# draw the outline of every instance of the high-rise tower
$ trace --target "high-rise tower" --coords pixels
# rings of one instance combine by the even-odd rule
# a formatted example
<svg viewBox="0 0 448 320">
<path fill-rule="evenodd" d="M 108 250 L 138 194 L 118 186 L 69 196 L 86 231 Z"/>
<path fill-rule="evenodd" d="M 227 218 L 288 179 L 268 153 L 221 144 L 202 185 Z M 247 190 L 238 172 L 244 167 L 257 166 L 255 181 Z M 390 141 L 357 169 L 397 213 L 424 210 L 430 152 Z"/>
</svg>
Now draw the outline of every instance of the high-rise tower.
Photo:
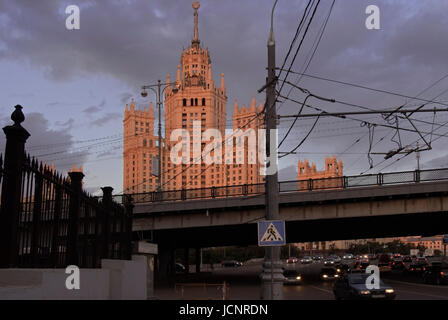
<svg viewBox="0 0 448 320">
<path fill-rule="evenodd" d="M 261 164 L 257 163 L 248 163 L 249 156 L 256 156 L 257 150 L 248 150 L 248 142 L 236 135 L 232 138 L 226 137 L 226 107 L 227 99 L 224 73 L 220 74 L 219 81 L 216 85 L 213 77 L 211 59 L 208 48 L 202 48 L 199 36 L 198 17 L 199 2 L 193 2 L 193 35 L 190 45 L 181 52 L 180 63 L 177 67 L 175 80 L 168 74 L 166 78 L 166 87 L 164 95 L 164 114 L 165 130 L 162 145 L 162 190 L 196 189 L 217 186 L 226 186 L 261 183 L 264 179 L 260 172 Z M 123 191 L 131 193 L 157 191 L 158 177 L 152 174 L 157 172 L 151 168 L 157 164 L 153 159 L 158 159 L 158 138 L 154 133 L 154 113 L 151 105 L 149 110 L 137 110 L 133 101 L 130 106 L 126 106 L 124 121 L 124 146 Z M 237 101 L 230 128 L 240 133 L 249 129 L 255 130 L 254 134 L 257 138 L 257 129 L 263 127 L 263 119 L 257 115 L 263 110 L 261 103 L 258 108 L 253 97 L 250 106 L 239 108 Z M 221 146 L 221 163 L 207 164 L 203 156 L 208 155 L 215 156 L 215 151 L 203 151 L 214 139 L 204 140 L 203 134 L 210 129 L 215 129 L 220 133 L 222 140 L 217 143 Z M 189 163 L 176 164 L 171 161 L 170 154 L 173 148 L 179 142 L 190 150 L 189 159 Z M 181 137 L 176 141 L 170 141 L 171 134 L 177 129 L 184 129 L 189 137 L 184 142 Z M 244 150 L 239 149 L 235 146 L 238 140 L 243 140 Z M 231 140 L 233 144 L 227 151 L 224 143 Z M 199 132 L 199 140 L 195 140 L 193 136 L 195 132 Z M 229 158 L 231 163 L 225 163 Z"/>
<path fill-rule="evenodd" d="M 227 100 L 224 74 L 221 73 L 220 86 L 215 86 L 213 78 L 210 54 L 207 48 L 203 48 L 200 44 L 198 25 L 198 16 L 199 2 L 193 2 L 194 14 L 194 25 L 193 38 L 189 47 L 183 50 L 180 63 L 177 67 L 175 86 L 177 90 L 167 87 L 165 95 L 165 118 L 166 126 L 165 135 L 168 141 L 173 130 L 181 128 L 189 132 L 189 140 L 191 153 L 194 147 L 193 139 L 193 123 L 200 124 L 201 135 L 207 128 L 214 128 L 220 131 L 223 138 L 225 133 L 226 105 Z M 191 188 L 199 188 L 222 185 L 224 180 L 222 166 L 218 164 L 209 166 L 202 160 L 192 156 L 189 164 L 174 165 L 169 159 L 169 152 L 174 144 L 179 143 L 167 141 L 168 150 L 165 155 L 164 168 L 167 172 L 165 177 L 166 189 L 179 189 L 183 186 Z M 201 154 L 205 146 L 203 141 L 200 146 Z M 168 74 L 167 83 L 171 80 Z M 203 174 L 200 173 L 206 169 Z"/>
</svg>

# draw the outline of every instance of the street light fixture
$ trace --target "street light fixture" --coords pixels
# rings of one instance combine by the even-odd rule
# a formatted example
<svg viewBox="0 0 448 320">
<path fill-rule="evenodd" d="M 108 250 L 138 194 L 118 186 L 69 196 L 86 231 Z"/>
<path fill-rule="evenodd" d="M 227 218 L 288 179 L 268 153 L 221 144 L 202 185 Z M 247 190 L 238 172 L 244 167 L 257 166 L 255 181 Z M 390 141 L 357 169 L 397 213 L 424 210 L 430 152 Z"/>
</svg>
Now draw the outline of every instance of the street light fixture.
<svg viewBox="0 0 448 320">
<path fill-rule="evenodd" d="M 173 82 L 164 84 L 162 89 L 162 85 L 161 80 L 157 80 L 157 84 L 149 85 L 143 85 L 141 95 L 144 98 L 148 96 L 148 92 L 145 90 L 149 89 L 152 90 L 155 94 L 157 98 L 158 116 L 158 154 L 159 152 L 158 159 L 158 184 L 157 191 L 160 192 L 162 191 L 162 181 L 163 177 L 162 172 L 162 145 L 161 122 L 161 111 L 162 105 L 161 96 L 164 92 L 166 88 L 177 83 Z M 178 93 L 178 88 L 175 87 L 171 90 L 175 93 Z"/>
</svg>

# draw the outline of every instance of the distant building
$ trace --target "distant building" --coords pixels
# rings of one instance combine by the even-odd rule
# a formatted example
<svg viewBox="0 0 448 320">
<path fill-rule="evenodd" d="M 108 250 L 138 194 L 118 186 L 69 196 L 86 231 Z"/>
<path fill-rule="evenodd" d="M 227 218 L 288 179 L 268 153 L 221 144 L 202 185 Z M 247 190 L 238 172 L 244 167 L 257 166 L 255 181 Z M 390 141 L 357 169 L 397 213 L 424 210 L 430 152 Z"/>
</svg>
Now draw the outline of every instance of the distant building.
<svg viewBox="0 0 448 320">
<path fill-rule="evenodd" d="M 317 171 L 315 163 L 309 164 L 308 160 L 303 161 L 299 160 L 298 163 L 298 174 L 297 179 L 302 181 L 298 181 L 298 190 L 313 190 L 335 188 L 341 188 L 343 185 L 342 176 L 343 178 L 343 165 L 342 160 L 338 160 L 335 155 L 332 158 L 328 157 L 325 158 L 325 168 L 321 171 Z M 308 181 L 312 178 L 312 182 Z"/>
<path fill-rule="evenodd" d="M 411 237 L 407 239 L 407 243 L 412 244 L 416 246 L 420 245 L 425 247 L 426 249 L 443 251 L 444 250 L 443 243 L 443 236 L 441 235 L 436 235 L 438 236 L 428 237 Z"/>
</svg>

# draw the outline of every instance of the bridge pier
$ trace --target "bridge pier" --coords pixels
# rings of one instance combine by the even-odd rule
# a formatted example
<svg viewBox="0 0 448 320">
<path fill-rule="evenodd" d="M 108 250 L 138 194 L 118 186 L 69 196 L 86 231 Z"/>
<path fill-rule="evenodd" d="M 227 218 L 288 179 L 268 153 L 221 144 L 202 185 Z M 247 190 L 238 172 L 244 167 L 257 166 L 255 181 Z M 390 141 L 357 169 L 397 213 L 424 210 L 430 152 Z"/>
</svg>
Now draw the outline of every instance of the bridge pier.
<svg viewBox="0 0 448 320">
<path fill-rule="evenodd" d="M 185 273 L 189 273 L 190 266 L 189 261 L 189 249 L 187 246 L 184 250 L 184 259 Z"/>
<path fill-rule="evenodd" d="M 175 274 L 175 252 L 173 248 L 167 247 L 161 247 L 159 251 L 158 260 L 158 278 L 162 280 L 166 280 L 174 276 Z"/>
<path fill-rule="evenodd" d="M 201 271 L 201 248 L 196 248 L 195 253 L 195 261 L 196 273 L 200 273 Z"/>
</svg>

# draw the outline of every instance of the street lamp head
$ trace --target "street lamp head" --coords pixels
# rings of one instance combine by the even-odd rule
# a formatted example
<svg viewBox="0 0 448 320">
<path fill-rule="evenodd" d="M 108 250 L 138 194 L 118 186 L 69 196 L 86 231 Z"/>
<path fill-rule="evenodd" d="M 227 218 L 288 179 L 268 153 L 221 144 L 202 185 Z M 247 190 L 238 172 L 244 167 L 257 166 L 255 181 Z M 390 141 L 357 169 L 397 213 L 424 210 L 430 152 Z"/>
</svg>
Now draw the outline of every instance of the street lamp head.
<svg viewBox="0 0 448 320">
<path fill-rule="evenodd" d="M 147 97 L 148 94 L 147 93 L 145 89 L 143 89 L 141 93 L 142 98 L 143 97 Z"/>
</svg>

